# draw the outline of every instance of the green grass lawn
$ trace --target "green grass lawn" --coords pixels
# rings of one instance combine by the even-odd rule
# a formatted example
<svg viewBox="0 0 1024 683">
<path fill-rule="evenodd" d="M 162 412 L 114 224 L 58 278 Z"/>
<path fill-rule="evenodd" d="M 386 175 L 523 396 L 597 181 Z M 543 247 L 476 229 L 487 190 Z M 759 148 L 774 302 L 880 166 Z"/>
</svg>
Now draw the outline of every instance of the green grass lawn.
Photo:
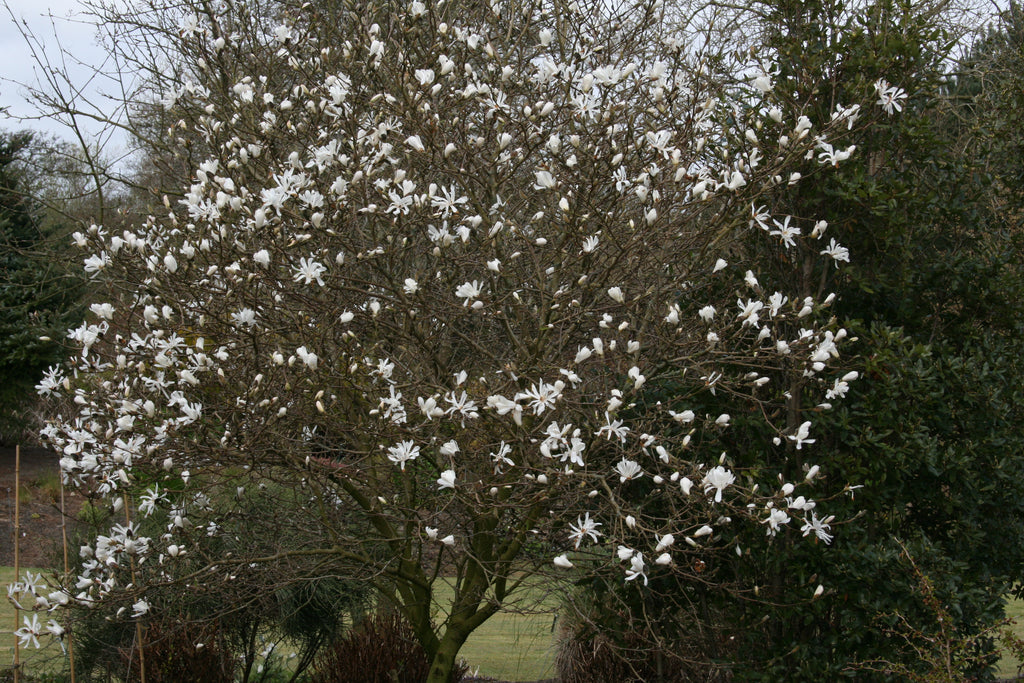
<svg viewBox="0 0 1024 683">
<path fill-rule="evenodd" d="M 525 602 L 530 605 L 529 609 L 498 613 L 473 632 L 459 654 L 470 666 L 471 672 L 503 680 L 516 681 L 532 681 L 554 677 L 554 634 L 555 605 L 549 600 L 544 600 L 543 590 L 532 591 L 527 588 L 524 592 Z M 451 599 L 451 593 L 444 590 L 444 585 L 437 592 L 437 601 L 442 604 Z"/>
<path fill-rule="evenodd" d="M 526 615 L 510 613 L 500 613 L 493 617 L 472 634 L 460 653 L 469 664 L 473 672 L 479 671 L 480 675 L 511 681 L 531 681 L 554 677 L 553 619 L 552 615 Z"/>
<path fill-rule="evenodd" d="M 1024 601 L 1012 599 L 1007 603 L 1007 617 L 1011 619 L 1015 622 L 1012 627 L 1013 631 L 1018 638 L 1024 639 Z M 999 663 L 997 669 L 997 675 L 1004 678 L 1012 677 L 1017 675 L 1017 668 L 1020 663 L 1015 662 L 1004 654 Z"/>
<path fill-rule="evenodd" d="M 22 618 L 29 614 L 24 612 L 16 619 L 16 609 L 6 598 L 6 587 L 17 580 L 13 567 L 0 567 L 0 585 L 3 589 L 2 600 L 3 604 L 0 608 L 0 670 L 6 669 L 13 664 L 16 638 L 12 633 L 23 625 Z M 65 657 L 59 644 L 51 638 L 40 638 L 41 649 L 21 647 L 19 653 L 22 670 L 34 675 L 59 671 L 65 666 Z M 44 624 L 49 620 L 50 616 L 40 615 L 40 622 Z M 29 568 L 29 571 L 38 572 L 42 570 Z"/>
</svg>

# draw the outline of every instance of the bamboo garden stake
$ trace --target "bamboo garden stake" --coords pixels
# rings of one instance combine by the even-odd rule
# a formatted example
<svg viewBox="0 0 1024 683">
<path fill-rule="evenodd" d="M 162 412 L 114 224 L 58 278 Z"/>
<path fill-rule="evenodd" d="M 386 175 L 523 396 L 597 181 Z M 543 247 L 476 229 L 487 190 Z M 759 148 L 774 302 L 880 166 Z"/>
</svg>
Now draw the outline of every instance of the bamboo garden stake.
<svg viewBox="0 0 1024 683">
<path fill-rule="evenodd" d="M 20 535 L 20 519 L 19 515 L 20 505 L 20 445 L 15 448 L 16 459 L 15 464 L 15 497 L 14 520 L 14 572 L 16 577 L 20 575 L 20 559 L 19 555 Z M 13 670 L 14 674 L 14 683 L 20 683 L 20 663 L 19 638 L 15 633 Z M 18 627 L 20 615 L 19 605 L 15 604 L 15 631 Z"/>
</svg>

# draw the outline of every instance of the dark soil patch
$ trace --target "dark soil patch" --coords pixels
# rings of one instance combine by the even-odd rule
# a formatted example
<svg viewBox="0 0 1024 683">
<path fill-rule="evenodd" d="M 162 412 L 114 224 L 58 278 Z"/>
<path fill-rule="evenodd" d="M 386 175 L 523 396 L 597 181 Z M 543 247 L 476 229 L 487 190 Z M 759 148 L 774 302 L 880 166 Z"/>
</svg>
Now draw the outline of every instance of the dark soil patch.
<svg viewBox="0 0 1024 683">
<path fill-rule="evenodd" d="M 20 481 L 19 528 L 19 562 L 21 567 L 53 568 L 61 556 L 62 518 L 60 507 L 59 456 L 53 452 L 38 448 L 21 448 L 18 476 Z M 16 448 L 0 448 L 0 562 L 0 566 L 13 566 L 15 541 L 16 463 Z M 65 493 L 65 505 L 70 526 L 82 505 L 82 498 L 68 489 Z M 71 551 L 77 553 L 77 547 Z"/>
</svg>

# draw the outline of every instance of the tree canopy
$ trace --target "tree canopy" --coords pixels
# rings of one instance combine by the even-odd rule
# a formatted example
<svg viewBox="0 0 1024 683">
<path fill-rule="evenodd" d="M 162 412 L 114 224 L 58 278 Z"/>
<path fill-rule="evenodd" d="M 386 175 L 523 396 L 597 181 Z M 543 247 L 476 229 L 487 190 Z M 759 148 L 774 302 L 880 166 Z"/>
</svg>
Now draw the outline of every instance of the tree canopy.
<svg viewBox="0 0 1024 683">
<path fill-rule="evenodd" d="M 51 370 L 37 387 L 57 408 L 43 435 L 61 452 L 64 477 L 125 516 L 85 546 L 83 570 L 51 595 L 32 579 L 15 586 L 41 608 L 105 606 L 115 620 L 156 623 L 165 585 L 201 593 L 236 580 L 311 585 L 324 575 L 364 579 L 394 603 L 432 660 L 430 681 L 447 681 L 467 635 L 538 580 L 577 580 L 586 618 L 609 624 L 601 603 L 646 615 L 631 646 L 665 653 L 703 619 L 720 665 L 750 664 L 754 638 L 771 644 L 745 676 L 816 680 L 895 655 L 874 619 L 889 614 L 923 615 L 914 577 L 859 595 L 856 586 L 879 565 L 896 572 L 909 552 L 968 631 L 976 632 L 1000 612 L 999 592 L 1019 582 L 1017 549 L 1005 547 L 967 568 L 964 563 L 1017 524 L 1019 299 L 1012 163 L 997 163 L 1004 135 L 973 146 L 966 131 L 1006 131 L 1015 89 L 983 87 L 945 73 L 950 40 L 932 7 L 893 3 L 774 2 L 734 11 L 685 13 L 657 2 L 407 3 L 148 3 L 102 16 L 144 76 L 126 104 L 147 155 L 137 181 L 162 202 L 133 225 L 94 224 L 74 234 L 96 297 L 88 319 L 70 333 L 77 350 L 68 368 Z M 1014 64 L 1013 44 L 993 35 L 975 52 L 978 61 Z M 454 583 L 451 601 L 437 610 L 439 580 Z M 26 640 L 43 630 L 35 620 L 19 631 Z M 261 542 L 284 535 L 302 544 Z"/>
</svg>

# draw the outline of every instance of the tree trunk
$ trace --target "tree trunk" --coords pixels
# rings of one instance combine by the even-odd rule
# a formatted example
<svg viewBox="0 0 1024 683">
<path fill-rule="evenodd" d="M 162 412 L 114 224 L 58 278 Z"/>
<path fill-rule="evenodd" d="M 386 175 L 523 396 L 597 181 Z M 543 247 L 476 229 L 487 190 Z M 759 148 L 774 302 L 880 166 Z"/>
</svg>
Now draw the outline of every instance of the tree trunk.
<svg viewBox="0 0 1024 683">
<path fill-rule="evenodd" d="M 462 646 L 468 637 L 469 631 L 458 625 L 450 624 L 446 629 L 432 660 L 426 683 L 451 683 L 451 678 L 456 662 L 456 658 Z"/>
</svg>

